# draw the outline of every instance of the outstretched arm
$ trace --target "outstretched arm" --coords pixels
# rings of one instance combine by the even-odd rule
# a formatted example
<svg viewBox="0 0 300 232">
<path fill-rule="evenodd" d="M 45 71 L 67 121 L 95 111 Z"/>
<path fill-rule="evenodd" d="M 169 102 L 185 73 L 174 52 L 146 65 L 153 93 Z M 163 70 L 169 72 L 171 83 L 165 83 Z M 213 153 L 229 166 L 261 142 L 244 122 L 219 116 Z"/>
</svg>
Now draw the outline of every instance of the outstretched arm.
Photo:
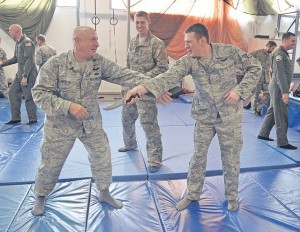
<svg viewBox="0 0 300 232">
<path fill-rule="evenodd" d="M 147 88 L 141 85 L 137 86 L 127 92 L 124 99 L 125 103 L 125 104 L 129 104 L 129 105 L 134 103 L 144 94 L 148 93 L 149 91 Z M 171 93 L 167 92 L 158 97 L 157 99 L 157 103 L 162 104 L 164 107 L 166 102 L 168 104 L 172 102 Z"/>
</svg>

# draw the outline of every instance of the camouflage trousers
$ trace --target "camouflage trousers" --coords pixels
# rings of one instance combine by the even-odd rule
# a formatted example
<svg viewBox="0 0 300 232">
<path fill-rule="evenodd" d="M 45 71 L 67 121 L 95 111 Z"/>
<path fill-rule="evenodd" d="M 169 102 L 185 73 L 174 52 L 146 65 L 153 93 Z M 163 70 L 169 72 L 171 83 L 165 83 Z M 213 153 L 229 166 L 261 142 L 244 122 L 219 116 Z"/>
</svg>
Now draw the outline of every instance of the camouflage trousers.
<svg viewBox="0 0 300 232">
<path fill-rule="evenodd" d="M 7 99 L 8 97 L 8 87 L 7 82 L 3 68 L 0 68 L 0 90 Z"/>
<path fill-rule="evenodd" d="M 264 99 L 260 99 L 259 97 L 259 93 L 255 93 L 255 94 L 252 98 L 252 104 L 251 102 L 252 108 L 252 110 L 257 112 L 261 112 L 262 108 L 266 106 L 267 108 L 270 104 L 270 96 L 269 92 L 265 92 L 265 96 Z"/>
<path fill-rule="evenodd" d="M 162 159 L 162 145 L 160 129 L 158 123 L 157 117 L 158 113 L 156 102 L 153 96 L 150 100 L 149 96 L 145 96 L 149 98 L 139 100 L 137 103 L 129 106 L 124 106 L 122 112 L 123 138 L 125 146 L 129 148 L 133 148 L 137 147 L 137 144 L 135 128 L 135 123 L 138 117 L 140 118 L 140 122 L 145 134 L 147 142 L 146 141 L 146 146 L 148 158 L 148 162 L 150 166 L 157 166 L 161 165 Z"/>
<path fill-rule="evenodd" d="M 225 191 L 225 196 L 227 200 L 233 200 L 238 198 L 238 181 L 240 169 L 240 154 L 242 147 L 242 131 L 241 122 L 234 121 L 234 122 L 225 125 L 220 118 L 217 118 L 214 124 L 202 124 L 198 121 L 196 122 L 194 132 L 194 153 L 190 161 L 187 182 L 187 186 L 188 190 L 187 197 L 190 200 L 198 200 L 203 187 L 206 170 L 207 157 L 208 149 L 216 133 L 219 140 L 224 177 Z"/>
<path fill-rule="evenodd" d="M 74 125 L 71 126 L 67 125 L 64 126 L 58 125 L 54 122 L 46 120 L 44 128 L 44 135 L 41 147 L 41 163 L 38 169 L 35 182 L 35 192 L 41 196 L 47 196 L 54 188 L 64 164 L 73 146 L 76 139 L 77 138 L 83 143 L 88 152 L 88 156 L 91 167 L 91 171 L 98 190 L 107 190 L 112 182 L 112 169 L 110 149 L 107 136 L 103 129 L 93 131 L 91 134 L 87 134 L 83 129 L 83 125 L 78 125 L 78 129 L 74 131 Z"/>
</svg>

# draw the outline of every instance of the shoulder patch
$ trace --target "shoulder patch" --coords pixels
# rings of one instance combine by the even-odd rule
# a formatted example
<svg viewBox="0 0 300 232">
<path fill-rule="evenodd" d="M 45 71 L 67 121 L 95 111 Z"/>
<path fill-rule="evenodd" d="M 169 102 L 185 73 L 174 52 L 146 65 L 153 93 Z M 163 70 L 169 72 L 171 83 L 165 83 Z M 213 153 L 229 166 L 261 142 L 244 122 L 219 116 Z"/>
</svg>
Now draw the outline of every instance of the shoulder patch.
<svg viewBox="0 0 300 232">
<path fill-rule="evenodd" d="M 282 60 L 282 56 L 280 55 L 278 55 L 275 57 L 276 61 L 281 61 Z"/>
<path fill-rule="evenodd" d="M 252 55 L 248 53 L 245 55 L 249 58 L 253 57 L 252 56 Z"/>
<path fill-rule="evenodd" d="M 31 46 L 31 42 L 29 41 L 28 40 L 25 44 L 26 47 L 30 47 Z"/>
</svg>

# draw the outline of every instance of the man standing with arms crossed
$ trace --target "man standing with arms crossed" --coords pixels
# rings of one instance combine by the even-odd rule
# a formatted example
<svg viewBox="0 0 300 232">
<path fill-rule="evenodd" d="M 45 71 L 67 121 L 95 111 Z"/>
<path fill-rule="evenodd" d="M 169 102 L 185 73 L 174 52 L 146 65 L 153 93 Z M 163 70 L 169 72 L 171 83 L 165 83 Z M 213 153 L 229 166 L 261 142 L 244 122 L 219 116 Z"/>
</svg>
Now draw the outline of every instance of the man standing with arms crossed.
<svg viewBox="0 0 300 232">
<path fill-rule="evenodd" d="M 18 70 L 15 78 L 9 89 L 9 99 L 11 115 L 11 120 L 5 124 L 15 124 L 21 122 L 21 112 L 22 94 L 25 98 L 25 105 L 29 120 L 28 125 L 32 124 L 37 123 L 37 108 L 34 102 L 32 97 L 31 90 L 35 82 L 37 75 L 37 69 L 35 63 L 35 46 L 31 39 L 23 35 L 22 28 L 19 24 L 14 24 L 9 27 L 9 33 L 16 42 L 14 57 L 8 60 L 4 61 L 0 61 L 0 66 L 4 67 L 13 64 L 18 63 Z"/>
<path fill-rule="evenodd" d="M 296 150 L 298 147 L 289 144 L 287 137 L 288 123 L 288 113 L 289 91 L 291 82 L 293 77 L 293 73 L 292 62 L 287 51 L 294 48 L 296 44 L 296 34 L 289 32 L 283 34 L 282 39 L 282 45 L 277 49 L 273 53 L 271 59 L 272 73 L 272 77 L 271 81 L 269 85 L 270 97 L 270 105 L 265 116 L 261 129 L 259 133 L 258 138 L 259 139 L 270 141 L 275 141 L 268 137 L 274 125 L 276 126 L 277 144 L 280 148 L 292 150 Z"/>
<path fill-rule="evenodd" d="M 148 161 L 150 168 L 150 172 L 156 172 L 159 170 L 162 160 L 162 151 L 163 153 L 160 129 L 158 123 L 157 116 L 158 112 L 155 98 L 150 95 L 145 95 L 135 104 L 128 106 L 127 105 L 123 106 L 122 115 L 123 135 L 124 147 L 119 149 L 119 152 L 124 152 L 136 149 L 137 145 L 135 127 L 135 123 L 138 117 L 140 117 L 140 122 L 144 130 L 146 136 Z M 140 11 L 135 14 L 134 19 L 138 33 L 130 42 L 127 59 L 127 68 L 140 72 L 152 78 L 168 70 L 168 60 L 165 48 L 164 42 L 152 34 L 149 29 L 150 21 L 149 15 L 144 11 Z"/>
</svg>

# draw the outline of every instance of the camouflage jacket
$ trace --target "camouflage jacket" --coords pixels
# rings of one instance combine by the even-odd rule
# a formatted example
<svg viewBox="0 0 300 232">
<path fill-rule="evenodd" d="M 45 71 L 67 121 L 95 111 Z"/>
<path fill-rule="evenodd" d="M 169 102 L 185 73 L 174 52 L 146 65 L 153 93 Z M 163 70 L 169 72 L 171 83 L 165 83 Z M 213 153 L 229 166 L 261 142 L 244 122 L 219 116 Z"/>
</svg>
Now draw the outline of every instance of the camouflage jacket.
<svg viewBox="0 0 300 232">
<path fill-rule="evenodd" d="M 149 32 L 148 37 L 140 45 L 139 40 L 139 34 L 132 39 L 131 39 L 128 51 L 127 60 L 127 68 L 143 73 L 150 77 L 154 77 L 161 73 L 162 73 L 168 70 L 168 60 L 165 48 L 164 42 Z"/>
<path fill-rule="evenodd" d="M 36 65 L 38 65 L 40 69 L 46 62 L 48 60 L 53 56 L 57 54 L 56 50 L 52 47 L 46 44 L 44 44 L 36 49 L 35 59 L 36 61 Z"/>
<path fill-rule="evenodd" d="M 263 89 L 267 89 L 267 87 L 270 81 L 270 77 L 271 61 L 271 53 L 269 53 L 263 49 L 259 49 L 250 53 L 254 58 L 258 59 L 262 67 L 262 74 L 260 79 L 259 80 L 259 84 L 256 86 L 258 87 L 257 90 L 258 92 L 262 90 Z"/>
<path fill-rule="evenodd" d="M 139 84 L 142 80 L 149 79 L 147 76 L 120 66 L 113 62 L 98 54 L 93 57 L 86 63 L 83 75 L 80 65 L 74 58 L 73 51 L 69 51 L 53 57 L 41 68 L 35 86 L 33 87 L 32 92 L 35 103 L 45 111 L 47 120 L 51 120 L 54 124 L 62 127 L 67 126 L 75 129 L 78 124 L 83 124 L 84 128 L 87 133 L 102 125 L 102 121 L 99 106 L 97 99 L 98 91 L 102 80 L 121 85 L 125 85 L 131 88 Z M 88 111 L 89 117 L 86 121 L 77 119 L 68 113 L 69 107 L 71 103 L 76 103 L 81 105 Z"/>
<path fill-rule="evenodd" d="M 161 74 L 155 78 L 142 84 L 157 97 L 165 92 L 182 78 L 187 75 L 191 75 L 195 84 L 195 90 L 191 112 L 193 118 L 204 123 L 210 123 L 213 119 L 217 118 L 219 114 L 223 122 L 226 123 L 236 120 L 241 121 L 242 111 L 242 101 L 237 105 L 228 105 L 224 103 L 224 97 L 229 91 L 233 91 L 239 95 L 241 99 L 246 99 L 250 96 L 253 89 L 256 85 L 261 73 L 261 66 L 256 58 L 231 45 L 219 44 L 211 44 L 212 48 L 212 58 L 208 62 L 200 58 L 193 58 L 187 55 L 178 60 L 166 73 Z M 245 76 L 238 85 L 235 73 L 235 69 L 245 70 Z"/>
</svg>

